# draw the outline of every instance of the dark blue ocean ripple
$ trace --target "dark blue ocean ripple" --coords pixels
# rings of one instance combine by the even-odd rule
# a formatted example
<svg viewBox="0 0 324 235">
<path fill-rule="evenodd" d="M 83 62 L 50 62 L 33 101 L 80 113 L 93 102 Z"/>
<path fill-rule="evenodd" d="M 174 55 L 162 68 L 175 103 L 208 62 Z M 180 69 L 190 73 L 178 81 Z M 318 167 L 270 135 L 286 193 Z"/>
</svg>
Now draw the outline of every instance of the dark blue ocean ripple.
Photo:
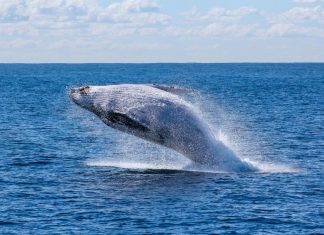
<svg viewBox="0 0 324 235">
<path fill-rule="evenodd" d="M 149 234 L 153 233 L 178 234 L 323 234 L 324 208 L 324 153 L 324 64 L 75 64 L 37 64 L 33 65 L 15 64 L 1 64 L 0 69 L 0 189 L 0 234 Z M 122 154 L 116 147 L 118 143 L 117 137 L 124 136 L 105 126 L 90 114 L 77 108 L 66 96 L 68 87 L 87 84 L 100 85 L 121 83 L 150 83 L 175 84 L 197 89 L 207 104 L 202 108 L 215 124 L 219 122 L 228 123 L 225 129 L 244 143 L 242 152 L 258 151 L 266 162 L 280 163 L 298 170 L 289 172 L 271 169 L 267 172 L 252 174 L 215 174 L 175 170 L 129 169 L 104 166 L 93 167 L 86 164 L 88 160 L 109 156 L 118 160 Z M 144 153 L 151 150 L 140 143 L 136 148 Z"/>
</svg>

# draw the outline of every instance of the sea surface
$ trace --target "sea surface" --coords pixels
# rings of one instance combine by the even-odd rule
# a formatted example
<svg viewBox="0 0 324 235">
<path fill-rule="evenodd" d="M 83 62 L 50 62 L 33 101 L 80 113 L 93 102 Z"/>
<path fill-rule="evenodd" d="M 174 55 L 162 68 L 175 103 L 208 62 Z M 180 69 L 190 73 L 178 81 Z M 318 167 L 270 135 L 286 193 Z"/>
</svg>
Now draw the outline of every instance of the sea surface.
<svg viewBox="0 0 324 235">
<path fill-rule="evenodd" d="M 0 64 L 0 234 L 324 234 L 324 64 Z M 199 170 L 185 170 L 189 160 L 172 151 L 110 128 L 91 113 L 75 105 L 67 95 L 69 88 L 84 85 L 105 85 L 123 83 L 136 83 L 174 85 L 196 89 L 194 93 L 181 97 L 194 105 L 209 124 L 216 137 L 234 151 L 241 158 L 251 162 L 260 169 L 254 173 L 239 172 L 233 173 Z"/>
</svg>

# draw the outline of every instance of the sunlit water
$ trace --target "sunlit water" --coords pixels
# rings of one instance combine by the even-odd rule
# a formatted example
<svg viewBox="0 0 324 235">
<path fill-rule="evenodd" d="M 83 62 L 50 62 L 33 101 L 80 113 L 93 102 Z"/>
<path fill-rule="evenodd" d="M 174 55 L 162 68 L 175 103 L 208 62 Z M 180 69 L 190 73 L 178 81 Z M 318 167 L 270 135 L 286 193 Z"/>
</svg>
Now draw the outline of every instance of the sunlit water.
<svg viewBox="0 0 324 235">
<path fill-rule="evenodd" d="M 193 234 L 210 233 L 283 234 L 323 234 L 324 206 L 323 172 L 324 124 L 324 64 L 132 64 L 99 64 L 77 65 L 48 64 L 44 65 L 0 65 L 0 122 L 0 172 L 0 233 L 34 234 L 69 233 L 83 234 L 110 233 L 188 233 Z M 258 167 L 259 171 L 252 173 L 231 173 L 194 165 L 186 158 L 170 150 L 109 128 L 91 113 L 81 109 L 71 102 L 67 95 L 68 87 L 88 84 L 95 85 L 119 84 L 120 83 L 148 83 L 171 84 L 194 88 L 199 92 L 183 97 L 198 108 L 214 132 L 216 138 L 222 141 L 241 158 Z"/>
</svg>

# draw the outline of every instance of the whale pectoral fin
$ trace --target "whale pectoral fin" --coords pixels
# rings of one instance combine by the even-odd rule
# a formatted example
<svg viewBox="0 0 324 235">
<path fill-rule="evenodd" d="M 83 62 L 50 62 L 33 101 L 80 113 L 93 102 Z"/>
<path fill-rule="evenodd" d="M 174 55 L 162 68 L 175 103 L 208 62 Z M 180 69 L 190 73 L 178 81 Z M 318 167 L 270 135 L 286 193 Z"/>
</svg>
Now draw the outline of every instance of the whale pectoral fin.
<svg viewBox="0 0 324 235">
<path fill-rule="evenodd" d="M 131 118 L 125 114 L 117 112 L 111 111 L 106 114 L 105 119 L 109 122 L 113 124 L 118 124 L 126 127 L 132 130 L 138 130 L 144 132 L 148 132 L 149 130 L 150 129 L 137 121 Z"/>
<path fill-rule="evenodd" d="M 149 86 L 165 91 L 170 93 L 178 95 L 192 93 L 197 92 L 196 90 L 189 88 L 187 88 L 176 86 L 161 85 L 157 84 L 150 84 Z"/>
</svg>

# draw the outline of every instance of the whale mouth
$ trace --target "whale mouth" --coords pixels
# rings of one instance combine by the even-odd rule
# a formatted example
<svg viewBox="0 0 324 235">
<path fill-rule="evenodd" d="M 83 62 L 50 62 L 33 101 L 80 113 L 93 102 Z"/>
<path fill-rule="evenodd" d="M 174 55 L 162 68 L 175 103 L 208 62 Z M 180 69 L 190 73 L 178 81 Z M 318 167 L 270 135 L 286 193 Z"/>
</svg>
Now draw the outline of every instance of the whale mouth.
<svg viewBox="0 0 324 235">
<path fill-rule="evenodd" d="M 72 88 L 69 90 L 68 94 L 67 94 L 72 101 L 79 106 L 86 109 L 90 109 L 92 107 L 93 103 L 93 102 L 91 99 L 91 87 L 87 85 L 85 86 L 84 86 Z"/>
<path fill-rule="evenodd" d="M 84 94 L 88 94 L 90 90 L 90 86 L 87 85 L 85 86 L 75 88 L 71 88 L 69 93 L 70 95 L 76 93 L 78 93 L 84 95 Z"/>
</svg>

